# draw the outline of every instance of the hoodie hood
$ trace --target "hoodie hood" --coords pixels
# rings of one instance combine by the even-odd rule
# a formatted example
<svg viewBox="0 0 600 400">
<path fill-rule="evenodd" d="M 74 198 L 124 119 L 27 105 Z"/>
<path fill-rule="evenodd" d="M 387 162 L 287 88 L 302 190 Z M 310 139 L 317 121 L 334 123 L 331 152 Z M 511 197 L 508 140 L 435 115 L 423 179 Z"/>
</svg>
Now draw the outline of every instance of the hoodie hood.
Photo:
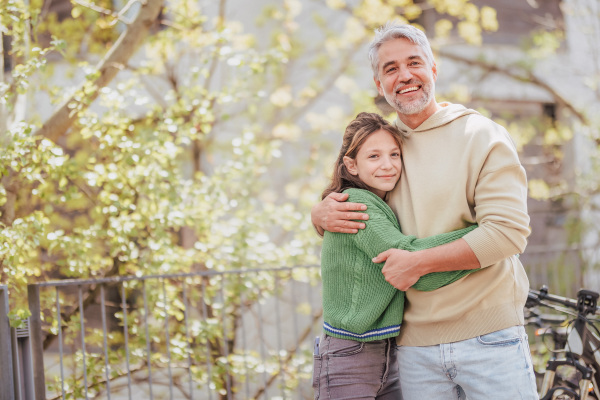
<svg viewBox="0 0 600 400">
<path fill-rule="evenodd" d="M 446 102 L 438 103 L 442 108 L 436 112 L 415 129 L 412 129 L 407 126 L 397 117 L 394 124 L 402 131 L 406 133 L 417 132 L 422 132 L 437 128 L 447 124 L 463 116 L 473 114 L 479 114 L 476 110 L 465 108 L 463 105 Z"/>
</svg>

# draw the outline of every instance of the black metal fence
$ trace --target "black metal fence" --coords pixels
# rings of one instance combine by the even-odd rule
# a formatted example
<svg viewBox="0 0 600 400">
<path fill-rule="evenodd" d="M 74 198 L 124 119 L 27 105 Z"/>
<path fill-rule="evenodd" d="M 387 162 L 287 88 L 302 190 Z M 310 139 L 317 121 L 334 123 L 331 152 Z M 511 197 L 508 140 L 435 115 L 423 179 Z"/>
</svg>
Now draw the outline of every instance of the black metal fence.
<svg viewBox="0 0 600 400">
<path fill-rule="evenodd" d="M 117 277 L 92 280 L 62 280 L 28 285 L 28 301 L 31 314 L 23 335 L 8 327 L 8 299 L 6 287 L 0 287 L 0 400 L 94 399 L 99 398 L 114 399 L 232 399 L 311 398 L 312 338 L 319 334 L 322 316 L 318 265 L 288 268 L 243 270 L 222 272 L 204 271 L 196 273 Z"/>
<path fill-rule="evenodd" d="M 8 287 L 0 285 L 0 400 L 120 399 L 308 399 L 313 397 L 311 384 L 312 362 L 312 338 L 320 333 L 322 320 L 319 268 L 314 265 L 274 269 L 258 269 L 220 272 L 204 271 L 186 274 L 117 277 L 87 280 L 63 280 L 29 285 L 27 296 L 31 317 L 18 328 L 10 328 Z M 578 271 L 540 266 L 528 262 L 527 270 L 532 288 L 549 283 L 558 294 L 569 295 L 571 289 L 578 286 L 598 290 L 591 277 L 594 271 Z"/>
<path fill-rule="evenodd" d="M 0 400 L 14 400 L 14 390 L 15 392 L 14 380 L 12 346 L 11 329 L 10 329 L 8 313 L 9 313 L 8 292 L 7 287 L 3 285 L 0 285 Z"/>
</svg>

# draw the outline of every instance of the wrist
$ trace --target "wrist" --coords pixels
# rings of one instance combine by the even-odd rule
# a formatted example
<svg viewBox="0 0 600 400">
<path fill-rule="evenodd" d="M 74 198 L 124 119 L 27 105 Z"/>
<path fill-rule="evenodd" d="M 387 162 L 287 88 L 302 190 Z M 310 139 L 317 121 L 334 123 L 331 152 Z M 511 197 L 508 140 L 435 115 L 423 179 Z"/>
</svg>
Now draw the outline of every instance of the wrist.
<svg viewBox="0 0 600 400">
<path fill-rule="evenodd" d="M 431 254 L 430 249 L 426 249 L 410 253 L 410 264 L 413 265 L 416 270 L 419 271 L 421 277 L 422 276 L 434 272 L 436 272 L 434 268 L 434 263 L 431 262 Z"/>
</svg>

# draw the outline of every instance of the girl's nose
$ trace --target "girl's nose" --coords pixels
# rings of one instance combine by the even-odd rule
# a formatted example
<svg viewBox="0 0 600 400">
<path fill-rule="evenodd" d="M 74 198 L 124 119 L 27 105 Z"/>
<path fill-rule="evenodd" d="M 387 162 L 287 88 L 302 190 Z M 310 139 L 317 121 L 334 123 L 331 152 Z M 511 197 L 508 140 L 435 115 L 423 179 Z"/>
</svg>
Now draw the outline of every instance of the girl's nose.
<svg viewBox="0 0 600 400">
<path fill-rule="evenodd" d="M 384 157 L 382 161 L 381 169 L 391 169 L 393 164 L 392 163 L 390 158 L 388 157 Z"/>
</svg>

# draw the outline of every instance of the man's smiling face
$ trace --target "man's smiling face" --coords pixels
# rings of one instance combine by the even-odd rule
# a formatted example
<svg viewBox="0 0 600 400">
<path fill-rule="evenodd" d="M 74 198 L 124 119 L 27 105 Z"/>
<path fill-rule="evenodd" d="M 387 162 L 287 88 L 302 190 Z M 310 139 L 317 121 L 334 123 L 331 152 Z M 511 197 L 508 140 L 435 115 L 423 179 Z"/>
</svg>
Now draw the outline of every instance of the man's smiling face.
<svg viewBox="0 0 600 400">
<path fill-rule="evenodd" d="M 379 61 L 378 76 L 374 79 L 379 92 L 397 112 L 400 117 L 405 116 L 417 117 L 422 122 L 435 112 L 437 107 L 434 94 L 437 75 L 436 66 L 430 66 L 421 48 L 407 39 L 400 38 L 391 40 L 382 44 L 378 51 Z"/>
</svg>

